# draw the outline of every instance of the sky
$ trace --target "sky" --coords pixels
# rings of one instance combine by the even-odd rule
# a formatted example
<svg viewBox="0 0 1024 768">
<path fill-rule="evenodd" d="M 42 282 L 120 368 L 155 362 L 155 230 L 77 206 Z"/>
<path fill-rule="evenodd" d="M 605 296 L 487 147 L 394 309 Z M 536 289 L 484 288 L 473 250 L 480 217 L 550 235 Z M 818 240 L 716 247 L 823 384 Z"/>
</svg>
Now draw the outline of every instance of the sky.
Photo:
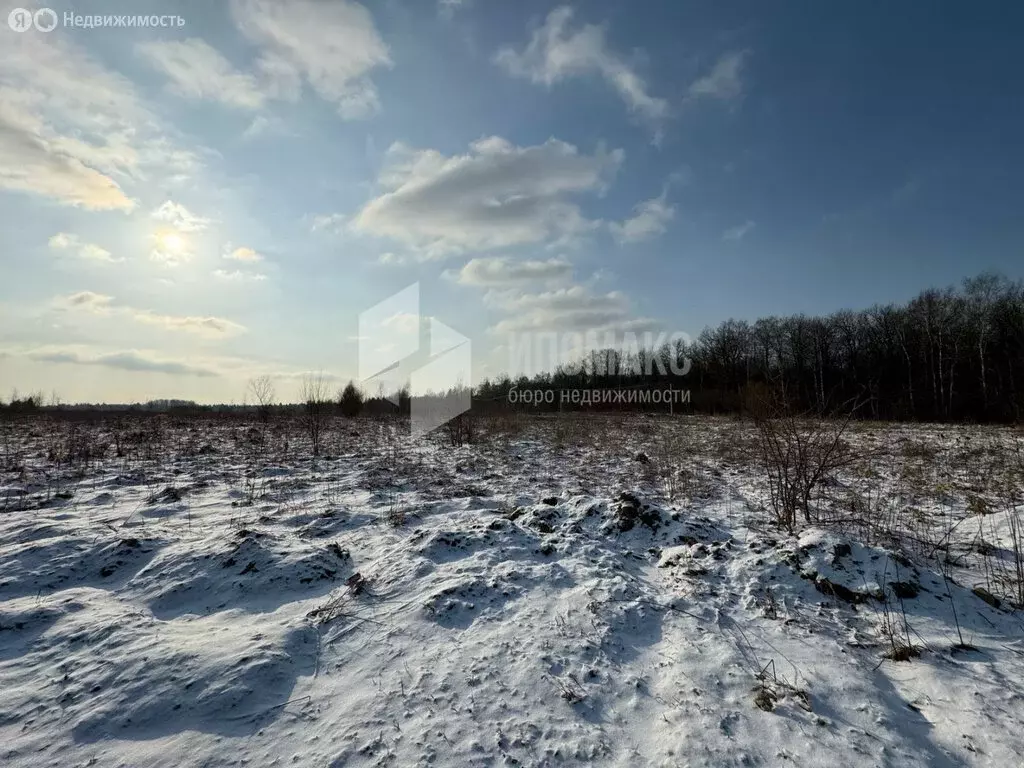
<svg viewBox="0 0 1024 768">
<path fill-rule="evenodd" d="M 304 376 L 321 372 L 333 388 L 352 378 L 372 393 L 391 358 L 415 370 L 467 338 L 472 350 L 467 379 L 516 372 L 531 339 L 535 363 L 546 343 L 578 348 L 580 338 L 698 334 L 706 325 L 773 314 L 821 314 L 907 300 L 924 288 L 950 285 L 986 270 L 1024 278 L 1024 51 L 1018 43 L 1024 8 L 1012 3 L 786 3 L 587 0 L 568 5 L 530 0 L 291 0 L 82 0 L 52 7 L 61 21 L 53 31 L 0 29 L 0 398 L 14 390 L 56 392 L 63 402 L 137 402 L 159 397 L 243 403 L 250 378 L 271 375 L 280 400 L 294 399 Z M 176 15 L 182 26 L 65 26 L 63 16 Z M 397 305 L 391 297 L 417 284 L 416 303 Z M 40 7 L 0 0 L 0 20 L 17 6 Z"/>
</svg>

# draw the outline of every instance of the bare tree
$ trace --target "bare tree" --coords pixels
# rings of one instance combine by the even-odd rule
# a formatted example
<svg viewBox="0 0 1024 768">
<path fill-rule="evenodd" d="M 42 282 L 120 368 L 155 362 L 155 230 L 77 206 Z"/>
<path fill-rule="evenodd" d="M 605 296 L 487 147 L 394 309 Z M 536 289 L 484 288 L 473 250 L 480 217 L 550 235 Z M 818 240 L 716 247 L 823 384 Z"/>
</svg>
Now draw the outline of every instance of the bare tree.
<svg viewBox="0 0 1024 768">
<path fill-rule="evenodd" d="M 302 419 L 303 425 L 310 439 L 313 457 L 318 457 L 321 451 L 323 436 L 327 423 L 331 406 L 331 402 L 327 380 L 324 374 L 320 373 L 315 375 L 309 374 L 303 377 L 300 393 L 300 398 L 302 402 Z"/>
<path fill-rule="evenodd" d="M 975 332 L 979 380 L 983 408 L 987 409 L 989 398 L 987 351 L 993 331 L 993 320 L 999 298 L 1008 293 L 1010 286 L 1005 277 L 991 273 L 984 273 L 976 277 L 965 280 L 964 291 L 966 295 L 971 319 Z"/>
<path fill-rule="evenodd" d="M 248 390 L 256 403 L 258 410 L 260 421 L 265 424 L 269 421 L 270 412 L 274 402 L 276 394 L 272 378 L 266 374 L 249 380 L 248 385 Z"/>
</svg>

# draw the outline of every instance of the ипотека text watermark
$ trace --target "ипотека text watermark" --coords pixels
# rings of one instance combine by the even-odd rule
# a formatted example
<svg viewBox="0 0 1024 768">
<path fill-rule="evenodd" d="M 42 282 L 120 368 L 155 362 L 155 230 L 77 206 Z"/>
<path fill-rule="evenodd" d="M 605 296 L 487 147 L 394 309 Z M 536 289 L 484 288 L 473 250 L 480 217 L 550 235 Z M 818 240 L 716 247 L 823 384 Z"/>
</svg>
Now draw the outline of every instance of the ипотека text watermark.
<svg viewBox="0 0 1024 768">
<path fill-rule="evenodd" d="M 15 8 L 8 14 L 8 26 L 16 32 L 27 32 L 32 30 L 49 33 L 59 26 L 84 29 L 99 28 L 180 28 L 185 26 L 185 19 L 177 14 L 155 15 L 76 14 L 70 11 L 58 12 L 50 8 L 31 10 L 24 8 Z"/>
</svg>

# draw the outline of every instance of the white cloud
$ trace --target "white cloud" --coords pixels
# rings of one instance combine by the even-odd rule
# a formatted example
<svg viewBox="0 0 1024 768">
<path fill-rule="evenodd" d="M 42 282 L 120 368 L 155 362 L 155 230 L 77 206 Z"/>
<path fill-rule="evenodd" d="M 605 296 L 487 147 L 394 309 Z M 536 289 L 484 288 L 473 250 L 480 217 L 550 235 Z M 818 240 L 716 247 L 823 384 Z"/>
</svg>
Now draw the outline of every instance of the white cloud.
<svg viewBox="0 0 1024 768">
<path fill-rule="evenodd" d="M 240 110 L 258 110 L 263 104 L 265 96 L 252 76 L 237 71 L 226 58 L 206 42 L 196 37 L 185 40 L 157 40 L 136 45 L 136 50 L 169 79 L 172 92 L 186 98 L 216 100 Z"/>
<path fill-rule="evenodd" d="M 251 248 L 247 247 L 238 247 L 231 249 L 229 246 L 229 250 L 224 253 L 224 258 L 226 259 L 244 262 L 255 263 L 263 260 L 262 256 Z"/>
<path fill-rule="evenodd" d="M 113 258 L 110 252 L 98 245 L 90 243 L 84 243 L 79 250 L 79 255 L 83 258 L 91 260 L 104 261 L 109 262 L 120 261 L 120 259 Z"/>
<path fill-rule="evenodd" d="M 49 239 L 48 243 L 51 248 L 60 249 L 67 249 L 72 247 L 77 244 L 77 236 L 64 233 L 58 233 Z"/>
<path fill-rule="evenodd" d="M 535 83 L 550 86 L 567 78 L 595 73 L 600 75 L 615 89 L 631 111 L 655 123 L 668 117 L 668 101 L 649 94 L 646 83 L 626 61 L 608 48 L 605 38 L 606 27 L 588 24 L 574 31 L 568 28 L 574 12 L 569 6 L 562 6 L 551 11 L 543 25 L 535 30 L 526 48 L 521 53 L 509 47 L 501 49 L 494 60 L 512 75 L 526 78 Z"/>
<path fill-rule="evenodd" d="M 743 92 L 741 73 L 749 51 L 736 51 L 727 53 L 720 57 L 709 73 L 692 83 L 689 89 L 689 95 L 693 98 L 706 97 L 718 99 L 724 101 L 731 101 L 740 97 Z"/>
<path fill-rule="evenodd" d="M 93 261 L 113 263 L 123 260 L 119 258 L 114 258 L 110 252 L 98 245 L 91 243 L 83 243 L 75 234 L 58 233 L 49 239 L 48 244 L 53 250 L 72 251 L 80 258 Z"/>
<path fill-rule="evenodd" d="M 254 77 L 236 70 L 228 60 L 206 42 L 195 37 L 181 41 L 161 40 L 137 44 L 136 49 L 149 63 L 168 77 L 172 92 L 189 99 L 218 101 L 230 107 L 254 111 L 264 105 L 265 97 Z"/>
<path fill-rule="evenodd" d="M 536 260 L 516 261 L 502 257 L 492 258 L 473 258 L 457 272 L 445 274 L 460 284 L 490 287 L 506 287 L 513 284 L 562 279 L 572 275 L 572 265 L 565 259 Z"/>
<path fill-rule="evenodd" d="M 467 8 L 472 4 L 472 0 L 437 0 L 438 10 L 445 18 L 450 18 L 458 11 Z"/>
<path fill-rule="evenodd" d="M 501 293 L 488 295 L 488 302 L 511 315 L 497 324 L 492 330 L 497 333 L 512 333 L 542 331 L 580 332 L 620 332 L 650 330 L 658 325 L 653 319 L 632 317 L 628 299 L 622 292 L 614 291 L 603 295 L 595 294 L 584 286 L 577 285 L 568 288 L 536 294 L 519 294 Z"/>
<path fill-rule="evenodd" d="M 52 135 L 51 129 L 43 123 L 25 119 L 29 114 L 18 112 L 4 90 L 0 87 L 0 188 L 31 192 L 55 199 L 63 203 L 92 210 L 118 209 L 131 210 L 136 204 L 127 197 L 117 182 L 84 161 L 91 148 L 83 144 L 76 153 L 57 147 L 58 138 Z"/>
<path fill-rule="evenodd" d="M 132 210 L 137 203 L 125 192 L 123 186 L 149 175 L 149 171 L 164 173 L 187 160 L 194 164 L 194 155 L 171 144 L 160 132 L 160 122 L 140 101 L 130 80 L 107 70 L 66 36 L 25 34 L 6 37 L 0 63 L 0 187 L 42 195 L 66 204 L 90 210 Z"/>
<path fill-rule="evenodd" d="M 148 310 L 131 309 L 131 315 L 134 320 L 141 323 L 158 326 L 170 330 L 181 331 L 209 337 L 215 337 L 235 335 L 245 331 L 244 326 L 223 318 L 208 316 L 187 316 L 167 315 L 155 313 Z"/>
<path fill-rule="evenodd" d="M 375 68 L 390 66 L 389 51 L 379 35 L 369 12 L 363 5 L 345 0 L 318 2 L 314 0 L 293 0 L 283 3 L 272 0 L 232 0 L 231 7 L 237 26 L 247 38 L 262 48 L 257 65 L 268 91 L 276 98 L 295 100 L 299 97 L 303 79 L 323 99 L 335 105 L 339 114 L 347 120 L 370 116 L 379 109 L 379 96 L 369 75 Z"/>
<path fill-rule="evenodd" d="M 202 171 L 203 167 L 199 155 L 205 155 L 209 157 L 217 157 L 218 153 L 213 150 L 198 145 L 191 149 L 185 149 L 175 146 L 166 138 L 159 138 L 148 142 L 143 151 L 144 164 L 158 166 L 160 173 L 169 183 L 178 184 L 192 179 Z"/>
<path fill-rule="evenodd" d="M 675 207 L 667 203 L 664 195 L 641 202 L 633 208 L 633 216 L 620 223 L 612 222 L 609 227 L 614 237 L 622 244 L 648 240 L 662 234 L 666 231 L 668 223 L 675 217 Z"/>
<path fill-rule="evenodd" d="M 230 271 L 218 269 L 213 272 L 214 276 L 219 279 L 231 282 L 259 282 L 264 281 L 268 278 L 265 274 L 261 273 L 244 272 L 240 270 L 236 270 Z"/>
<path fill-rule="evenodd" d="M 290 129 L 282 119 L 276 117 L 261 114 L 254 117 L 252 121 L 242 134 L 243 140 L 253 140 L 266 137 L 296 136 L 297 134 Z"/>
<path fill-rule="evenodd" d="M 429 258 L 472 249 L 483 250 L 545 242 L 564 245 L 599 224 L 585 219 L 578 206 L 567 199 L 572 194 L 603 191 L 623 160 L 622 150 L 608 152 L 601 148 L 592 156 L 579 153 L 575 146 L 553 139 L 537 146 L 518 147 L 499 137 L 488 137 L 472 144 L 467 154 L 448 157 L 434 150 L 416 150 L 397 143 L 390 148 L 378 182 L 388 191 L 364 205 L 351 224 L 356 231 L 399 240 Z"/>
<path fill-rule="evenodd" d="M 319 97 L 335 105 L 339 114 L 346 119 L 366 118 L 379 110 L 379 97 L 369 74 L 376 68 L 391 65 L 388 49 L 379 36 L 369 11 L 361 4 L 347 0 L 320 2 L 316 0 L 292 0 L 285 4 L 275 0 L 231 0 L 233 17 L 241 33 L 260 48 L 250 72 L 237 69 L 228 59 L 202 39 L 143 42 L 136 47 L 139 54 L 168 78 L 172 92 L 189 99 L 217 101 L 236 109 L 259 111 L 270 100 L 299 101 L 305 81 Z M 280 131 L 281 123 L 258 116 L 244 133 L 249 139 L 271 130 Z"/>
<path fill-rule="evenodd" d="M 754 221 L 749 220 L 739 225 L 726 230 L 722 235 L 722 239 L 728 241 L 741 241 L 756 225 Z"/>
<path fill-rule="evenodd" d="M 152 218 L 168 223 L 180 232 L 193 232 L 205 230 L 212 220 L 192 214 L 184 205 L 168 200 L 152 212 Z"/>
<path fill-rule="evenodd" d="M 115 303 L 114 297 L 89 291 L 82 291 L 63 297 L 59 297 L 52 303 L 57 309 L 65 311 L 79 311 L 100 316 L 122 316 L 143 324 L 158 326 L 169 330 L 180 331 L 208 337 L 223 337 L 236 335 L 245 331 L 244 326 L 226 319 L 212 316 L 185 316 L 161 314 L 148 310 Z"/>
<path fill-rule="evenodd" d="M 194 254 L 190 247 L 183 247 L 171 249 L 162 246 L 158 243 L 150 252 L 150 259 L 155 262 L 167 267 L 172 268 L 177 267 L 189 262 L 193 259 Z"/>
<path fill-rule="evenodd" d="M 147 353 L 134 350 L 88 355 L 73 349 L 50 348 L 30 351 L 24 356 L 39 362 L 100 366 L 125 371 L 158 373 L 210 377 L 219 375 L 215 370 L 193 365 L 187 362 L 153 356 Z"/>
<path fill-rule="evenodd" d="M 377 259 L 378 264 L 392 266 L 405 266 L 409 261 L 404 256 L 390 252 L 386 252 L 379 255 Z"/>
<path fill-rule="evenodd" d="M 325 214 L 315 215 L 312 220 L 312 231 L 316 232 L 320 231 L 336 233 L 342 231 L 347 220 L 347 216 L 341 213 Z"/>
<path fill-rule="evenodd" d="M 70 309 L 81 309 L 96 314 L 106 314 L 110 312 L 113 297 L 90 291 L 81 291 L 58 299 L 56 303 L 58 307 Z"/>
</svg>

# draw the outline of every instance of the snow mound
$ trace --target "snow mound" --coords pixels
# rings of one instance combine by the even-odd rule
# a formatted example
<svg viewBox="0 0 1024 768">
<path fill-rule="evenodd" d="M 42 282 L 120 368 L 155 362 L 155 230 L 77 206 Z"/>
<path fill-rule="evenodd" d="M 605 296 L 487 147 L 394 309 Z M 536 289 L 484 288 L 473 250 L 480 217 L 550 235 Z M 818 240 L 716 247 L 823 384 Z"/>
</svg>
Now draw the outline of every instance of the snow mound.
<svg viewBox="0 0 1024 768">
<path fill-rule="evenodd" d="M 39 532 L 38 536 L 50 536 L 35 539 L 29 534 L 29 541 L 21 543 L 9 543 L 5 548 L 5 565 L 0 577 L 0 597 L 8 598 L 47 593 L 75 586 L 88 585 L 109 589 L 115 588 L 150 561 L 165 542 L 156 539 L 122 538 L 108 531 L 89 536 L 51 536 L 53 529 L 46 528 Z"/>
<path fill-rule="evenodd" d="M 243 529 L 229 536 L 182 543 L 166 548 L 132 579 L 132 588 L 146 603 L 156 617 L 166 619 L 188 614 L 206 615 L 215 612 L 236 609 L 254 612 L 270 611 L 300 596 L 306 598 L 329 591 L 339 581 L 343 582 L 352 571 L 351 555 L 336 543 L 307 542 L 292 536 L 276 535 Z"/>
<path fill-rule="evenodd" d="M 111 632 L 94 640 L 101 659 L 78 666 L 63 689 L 62 703 L 77 714 L 72 732 L 76 739 L 85 742 L 111 737 L 125 739 L 152 738 L 189 729 L 230 735 L 239 729 L 239 721 L 274 715 L 273 708 L 287 701 L 299 677 L 314 673 L 317 645 L 316 632 L 309 628 L 254 633 L 241 637 L 219 632 L 215 643 L 202 641 L 205 628 L 192 622 L 155 632 L 150 627 L 134 633 Z M 53 638 L 59 643 L 63 636 Z"/>
<path fill-rule="evenodd" d="M 920 572 L 903 556 L 878 548 L 865 546 L 838 533 L 812 528 L 803 532 L 798 539 L 795 559 L 800 575 L 812 581 L 821 592 L 852 603 L 859 603 L 871 598 L 884 601 L 887 591 L 894 591 L 897 596 L 913 597 L 920 591 Z"/>
</svg>

